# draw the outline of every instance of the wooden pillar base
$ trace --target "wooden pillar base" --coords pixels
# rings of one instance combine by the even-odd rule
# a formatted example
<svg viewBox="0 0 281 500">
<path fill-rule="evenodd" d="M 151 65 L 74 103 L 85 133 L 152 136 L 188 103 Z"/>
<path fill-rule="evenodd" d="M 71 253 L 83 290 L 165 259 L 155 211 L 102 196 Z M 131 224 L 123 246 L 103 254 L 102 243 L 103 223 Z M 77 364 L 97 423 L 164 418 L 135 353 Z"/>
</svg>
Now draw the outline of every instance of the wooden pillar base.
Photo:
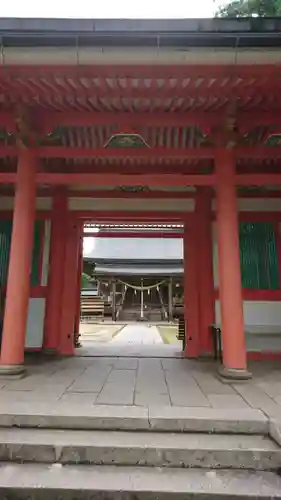
<svg viewBox="0 0 281 500">
<path fill-rule="evenodd" d="M 239 369 L 227 368 L 221 365 L 218 369 L 218 374 L 224 379 L 225 379 L 226 383 L 230 383 L 232 381 L 234 383 L 238 381 L 246 381 L 252 378 L 252 375 L 248 370 L 244 369 Z"/>
<path fill-rule="evenodd" d="M 24 377 L 26 372 L 25 366 L 23 365 L 0 365 L 0 378 L 13 379 L 19 379 Z"/>
</svg>

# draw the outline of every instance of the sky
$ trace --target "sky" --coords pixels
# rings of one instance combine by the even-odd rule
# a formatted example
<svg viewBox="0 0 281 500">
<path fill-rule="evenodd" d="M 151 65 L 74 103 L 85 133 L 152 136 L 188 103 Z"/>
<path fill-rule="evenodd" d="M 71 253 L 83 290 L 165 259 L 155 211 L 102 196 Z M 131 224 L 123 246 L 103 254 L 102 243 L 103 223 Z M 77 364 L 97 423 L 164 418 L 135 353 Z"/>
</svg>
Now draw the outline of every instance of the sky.
<svg viewBox="0 0 281 500">
<path fill-rule="evenodd" d="M 38 17 L 69 18 L 157 18 L 197 18 L 212 17 L 216 9 L 216 5 L 221 4 L 223 0 L 167 0 L 166 2 L 162 0 L 138 0 L 134 2 L 131 0 L 81 0 L 74 1 L 64 0 L 49 0 L 45 1 L 23 0 L 0 0 L 0 17 Z"/>
</svg>

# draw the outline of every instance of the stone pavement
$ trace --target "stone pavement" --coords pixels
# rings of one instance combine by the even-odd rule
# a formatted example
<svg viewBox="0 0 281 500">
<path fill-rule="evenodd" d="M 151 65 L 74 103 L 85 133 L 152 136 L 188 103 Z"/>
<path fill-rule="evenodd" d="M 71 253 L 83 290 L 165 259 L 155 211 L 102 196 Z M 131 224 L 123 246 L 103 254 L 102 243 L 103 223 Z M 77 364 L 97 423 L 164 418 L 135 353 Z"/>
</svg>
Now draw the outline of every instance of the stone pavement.
<svg viewBox="0 0 281 500">
<path fill-rule="evenodd" d="M 145 345 L 163 344 L 162 338 L 160 335 L 156 326 L 152 326 L 145 324 L 126 325 L 120 332 L 115 335 L 111 342 L 112 343 L 119 343 Z"/>
<path fill-rule="evenodd" d="M 77 356 L 86 357 L 114 357 L 118 358 L 122 357 L 141 358 L 182 358 L 182 351 L 179 345 L 158 343 L 156 344 L 130 344 L 122 342 L 115 342 L 99 343 L 91 341 L 86 343 L 82 337 L 82 347 L 77 350 Z"/>
<path fill-rule="evenodd" d="M 114 336 L 117 332 L 123 328 L 123 325 L 111 324 L 106 325 L 98 324 L 84 323 L 80 323 L 79 331 L 80 333 L 80 340 L 82 340 L 84 345 L 89 345 L 89 343 L 106 343 L 111 341 Z"/>
<path fill-rule="evenodd" d="M 58 360 L 44 358 L 40 365 L 38 358 L 29 364 L 26 378 L 18 380 L 0 380 L 0 404 L 26 403 L 31 404 L 47 402 L 53 407 L 63 404 L 80 405 L 133 405 L 147 407 L 180 407 L 241 409 L 252 408 L 260 409 L 268 416 L 281 416 L 281 370 L 280 363 L 268 363 L 254 362 L 249 365 L 254 378 L 249 382 L 231 385 L 220 381 L 216 374 L 216 364 L 210 361 L 198 361 L 181 359 L 155 358 L 126 358 L 114 357 L 102 358 L 77 357 Z"/>
</svg>

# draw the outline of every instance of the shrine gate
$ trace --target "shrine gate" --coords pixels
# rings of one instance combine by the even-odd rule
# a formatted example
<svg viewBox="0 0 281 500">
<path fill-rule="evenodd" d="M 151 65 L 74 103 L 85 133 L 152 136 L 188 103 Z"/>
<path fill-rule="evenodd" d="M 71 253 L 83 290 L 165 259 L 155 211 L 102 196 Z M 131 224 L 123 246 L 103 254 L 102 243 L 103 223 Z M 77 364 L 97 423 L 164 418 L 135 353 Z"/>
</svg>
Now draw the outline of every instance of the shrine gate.
<svg viewBox="0 0 281 500">
<path fill-rule="evenodd" d="M 0 64 L 0 283 L 5 305 L 0 372 L 5 375 L 23 373 L 25 349 L 51 350 L 61 355 L 74 355 L 74 328 L 80 284 L 83 224 L 87 221 L 119 223 L 184 223 L 185 313 L 188 324 L 185 356 L 196 358 L 211 352 L 210 325 L 215 322 L 221 325 L 223 341 L 223 375 L 227 377 L 248 378 L 245 333 L 250 326 L 262 342 L 248 352 L 248 356 L 264 359 L 280 356 L 281 320 L 281 243 L 280 234 L 281 212 L 280 188 L 281 182 L 281 84 L 280 21 L 253 19 L 247 20 L 136 21 L 0 19 L 1 50 Z"/>
</svg>

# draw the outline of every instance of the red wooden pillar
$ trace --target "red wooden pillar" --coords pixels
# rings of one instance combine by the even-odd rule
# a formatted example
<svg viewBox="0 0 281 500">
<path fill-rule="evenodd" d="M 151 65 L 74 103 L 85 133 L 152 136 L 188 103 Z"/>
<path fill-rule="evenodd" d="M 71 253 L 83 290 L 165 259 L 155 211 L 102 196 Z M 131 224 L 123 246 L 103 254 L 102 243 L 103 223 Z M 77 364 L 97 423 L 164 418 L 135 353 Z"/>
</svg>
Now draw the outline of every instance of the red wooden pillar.
<svg viewBox="0 0 281 500">
<path fill-rule="evenodd" d="M 76 306 L 75 329 L 75 345 L 78 346 L 79 342 L 80 317 L 81 297 L 81 281 L 83 269 L 83 223 L 81 223 L 78 231 L 79 233 L 79 253 L 78 257 L 77 276 L 77 283 Z"/>
<path fill-rule="evenodd" d="M 68 201 L 65 189 L 58 189 L 54 195 L 53 200 L 51 227 L 51 234 L 50 249 L 48 282 L 44 331 L 44 349 L 51 351 L 56 351 L 59 346 L 59 330 L 60 326 L 61 304 L 63 288 L 63 279 L 65 255 L 65 244 L 67 217 Z"/>
<path fill-rule="evenodd" d="M 61 355 L 74 355 L 74 337 L 75 319 L 77 300 L 77 273 L 79 253 L 80 237 L 79 231 L 80 227 L 79 222 L 69 219 L 67 225 L 66 244 L 63 283 L 63 289 L 61 307 L 60 330 L 60 344 L 59 351 Z"/>
<path fill-rule="evenodd" d="M 198 275 L 197 271 L 198 265 L 198 259 L 197 248 L 198 234 L 197 227 L 194 220 L 190 225 L 185 224 L 184 231 L 184 311 L 185 319 L 186 345 L 184 355 L 190 358 L 194 358 L 198 357 L 200 352 L 199 337 L 199 306 L 198 283 Z"/>
<path fill-rule="evenodd" d="M 199 326 L 200 348 L 200 354 L 207 354 L 211 353 L 213 347 L 210 332 L 210 325 L 214 324 L 215 316 L 214 278 L 213 275 L 213 252 L 212 229 L 212 198 L 210 189 L 203 187 L 197 189 L 196 202 L 196 221 L 199 233 L 197 250 L 198 256 L 199 305 Z"/>
<path fill-rule="evenodd" d="M 223 367 L 221 374 L 228 378 L 249 378 L 250 374 L 247 371 L 246 350 L 245 343 L 243 309 L 241 278 L 240 263 L 240 251 L 239 246 L 237 202 L 235 180 L 235 158 L 232 151 L 227 149 L 218 151 L 216 156 L 217 190 L 217 216 L 219 287 L 223 350 Z"/>
<path fill-rule="evenodd" d="M 18 162 L 16 190 L 14 204 L 12 236 L 10 254 L 7 287 L 5 311 L 2 340 L 1 359 L 0 374 L 19 374 L 24 372 L 24 354 L 30 291 L 30 276 L 32 259 L 34 232 L 34 225 L 36 209 L 36 176 L 37 158 L 34 152 L 29 149 L 21 148 L 19 153 Z"/>
</svg>

